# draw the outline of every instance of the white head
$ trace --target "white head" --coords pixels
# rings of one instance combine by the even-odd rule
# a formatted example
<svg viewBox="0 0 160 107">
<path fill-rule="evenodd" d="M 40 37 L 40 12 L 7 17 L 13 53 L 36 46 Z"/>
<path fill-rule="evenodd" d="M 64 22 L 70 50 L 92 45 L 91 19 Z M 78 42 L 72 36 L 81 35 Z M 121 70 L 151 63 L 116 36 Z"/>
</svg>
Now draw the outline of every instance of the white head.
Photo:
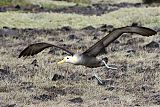
<svg viewBox="0 0 160 107">
<path fill-rule="evenodd" d="M 74 64 L 78 63 L 78 58 L 75 56 L 65 56 L 67 57 L 63 57 L 65 58 L 57 63 L 59 64 L 66 63 L 70 63 Z"/>
</svg>

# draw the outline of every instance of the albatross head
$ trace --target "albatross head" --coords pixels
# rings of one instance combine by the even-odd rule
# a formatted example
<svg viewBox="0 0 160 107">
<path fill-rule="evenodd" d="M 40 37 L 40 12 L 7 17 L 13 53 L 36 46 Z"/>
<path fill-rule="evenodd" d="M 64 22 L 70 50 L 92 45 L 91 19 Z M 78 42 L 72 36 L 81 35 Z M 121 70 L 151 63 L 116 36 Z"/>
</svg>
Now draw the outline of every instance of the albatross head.
<svg viewBox="0 0 160 107">
<path fill-rule="evenodd" d="M 78 63 L 78 59 L 77 56 L 68 56 L 64 57 L 64 59 L 58 62 L 58 64 L 67 63 L 77 64 Z"/>
</svg>

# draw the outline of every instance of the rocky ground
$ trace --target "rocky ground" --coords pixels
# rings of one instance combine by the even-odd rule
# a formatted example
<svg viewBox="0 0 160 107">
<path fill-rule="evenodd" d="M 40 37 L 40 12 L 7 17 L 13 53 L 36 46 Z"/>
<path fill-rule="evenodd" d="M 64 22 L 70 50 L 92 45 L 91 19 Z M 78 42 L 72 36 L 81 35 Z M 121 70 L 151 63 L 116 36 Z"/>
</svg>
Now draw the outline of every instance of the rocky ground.
<svg viewBox="0 0 160 107">
<path fill-rule="evenodd" d="M 99 40 L 105 35 L 114 29 L 114 26 L 105 24 L 97 28 L 90 26 L 80 29 L 75 29 L 70 26 L 65 26 L 61 28 L 53 29 L 38 29 L 24 28 L 26 29 L 9 28 L 5 26 L 0 30 L 0 102 L 0 106 L 5 107 L 36 106 L 41 107 L 48 106 L 52 107 L 57 106 L 61 107 L 64 106 L 81 106 L 91 107 L 93 106 L 104 107 L 108 106 L 112 107 L 116 106 L 123 107 L 146 106 L 160 106 L 160 89 L 159 85 L 160 75 L 160 35 L 159 28 L 154 29 L 159 33 L 151 37 L 144 37 L 134 34 L 125 34 L 123 35 L 103 51 L 106 53 L 99 57 L 109 57 L 109 64 L 115 64 L 119 70 L 109 70 L 103 67 L 95 69 L 86 68 L 81 66 L 76 66 L 67 64 L 61 65 L 55 64 L 67 54 L 59 49 L 52 48 L 48 49 L 35 56 L 26 58 L 18 58 L 19 53 L 27 46 L 30 44 L 40 42 L 47 42 L 62 46 L 75 52 L 80 51 L 84 51 L 94 43 Z M 100 15 L 105 12 L 109 12 L 121 8 L 125 5 L 126 7 L 138 6 L 136 7 L 144 6 L 141 4 L 122 4 L 109 5 L 114 8 L 108 8 L 108 6 L 98 4 L 84 9 L 81 7 L 69 7 L 66 9 L 61 9 L 51 10 L 54 12 L 77 12 L 80 14 L 91 15 L 95 14 Z M 104 81 L 104 85 L 99 85 L 91 73 L 94 69 Z M 13 8 L 9 7 L 1 8 L 0 10 L 4 11 L 12 9 L 26 9 L 18 6 Z M 36 10 L 36 12 L 43 11 L 51 11 L 41 8 Z M 133 23 L 133 25 L 140 25 L 137 23 Z M 33 11 L 29 8 L 27 11 Z M 83 12 L 87 8 L 88 11 Z"/>
</svg>

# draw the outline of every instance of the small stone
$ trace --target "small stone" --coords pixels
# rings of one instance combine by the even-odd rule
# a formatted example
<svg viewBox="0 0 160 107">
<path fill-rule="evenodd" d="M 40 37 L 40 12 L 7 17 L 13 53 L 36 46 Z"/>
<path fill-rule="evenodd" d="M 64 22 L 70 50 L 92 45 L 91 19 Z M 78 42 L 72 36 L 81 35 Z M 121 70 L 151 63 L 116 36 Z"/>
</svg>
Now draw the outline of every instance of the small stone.
<svg viewBox="0 0 160 107">
<path fill-rule="evenodd" d="M 44 94 L 37 96 L 32 97 L 37 100 L 46 101 L 50 100 L 54 100 L 56 96 L 57 97 L 58 96 L 54 93 L 50 93 L 48 96 L 48 94 Z"/>
<path fill-rule="evenodd" d="M 43 88 L 50 93 L 54 93 L 58 95 L 58 94 L 61 95 L 66 95 L 66 93 L 65 89 L 58 88 L 58 87 L 53 86 L 48 88 Z"/>
<path fill-rule="evenodd" d="M 16 5 L 15 8 L 17 9 L 21 9 L 21 6 L 20 5 Z"/>
<path fill-rule="evenodd" d="M 15 107 L 17 105 L 15 104 L 9 104 L 4 107 Z"/>
<path fill-rule="evenodd" d="M 52 81 L 54 81 L 61 80 L 65 78 L 64 76 L 58 74 L 54 74 L 53 79 L 52 77 Z"/>
<path fill-rule="evenodd" d="M 99 31 L 106 32 L 110 32 L 115 28 L 111 25 L 107 25 L 106 24 L 102 25 L 99 29 L 101 30 Z"/>
<path fill-rule="evenodd" d="M 5 79 L 7 77 L 9 77 L 7 76 L 11 73 L 10 72 L 9 70 L 1 69 L 0 70 L 0 80 L 3 79 Z"/>
<path fill-rule="evenodd" d="M 82 103 L 83 101 L 84 100 L 80 97 L 76 97 L 78 98 L 71 99 L 68 101 L 75 103 Z"/>
<path fill-rule="evenodd" d="M 160 44 L 154 41 L 153 41 L 148 44 L 143 47 L 146 48 L 159 48 L 160 46 L 158 45 Z"/>
<path fill-rule="evenodd" d="M 92 26 L 88 26 L 81 29 L 84 30 L 94 30 L 97 29 Z"/>
<path fill-rule="evenodd" d="M 115 89 L 115 87 L 113 86 L 109 86 L 111 87 L 108 87 L 105 89 L 111 91 Z"/>
<path fill-rule="evenodd" d="M 35 60 L 37 59 L 33 60 L 31 64 L 35 66 L 39 67 L 37 60 Z"/>
<path fill-rule="evenodd" d="M 69 26 L 65 26 L 60 29 L 62 31 L 71 31 L 73 29 Z"/>
<path fill-rule="evenodd" d="M 67 39 L 68 40 L 72 40 L 79 39 L 76 35 L 72 34 L 68 36 Z"/>
</svg>

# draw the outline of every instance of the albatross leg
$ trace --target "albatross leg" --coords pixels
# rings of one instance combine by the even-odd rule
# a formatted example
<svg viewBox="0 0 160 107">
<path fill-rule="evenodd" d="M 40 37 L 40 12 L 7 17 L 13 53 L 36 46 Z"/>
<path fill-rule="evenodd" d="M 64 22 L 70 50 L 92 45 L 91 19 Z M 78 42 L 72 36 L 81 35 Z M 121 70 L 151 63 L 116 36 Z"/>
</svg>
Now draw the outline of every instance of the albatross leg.
<svg viewBox="0 0 160 107">
<path fill-rule="evenodd" d="M 99 77 L 98 76 L 95 71 L 93 71 L 94 75 L 98 82 L 98 83 L 103 84 L 102 79 Z"/>
<path fill-rule="evenodd" d="M 102 61 L 106 67 L 106 68 L 116 70 L 117 68 L 112 67 L 108 66 L 104 60 L 102 60 Z"/>
</svg>

